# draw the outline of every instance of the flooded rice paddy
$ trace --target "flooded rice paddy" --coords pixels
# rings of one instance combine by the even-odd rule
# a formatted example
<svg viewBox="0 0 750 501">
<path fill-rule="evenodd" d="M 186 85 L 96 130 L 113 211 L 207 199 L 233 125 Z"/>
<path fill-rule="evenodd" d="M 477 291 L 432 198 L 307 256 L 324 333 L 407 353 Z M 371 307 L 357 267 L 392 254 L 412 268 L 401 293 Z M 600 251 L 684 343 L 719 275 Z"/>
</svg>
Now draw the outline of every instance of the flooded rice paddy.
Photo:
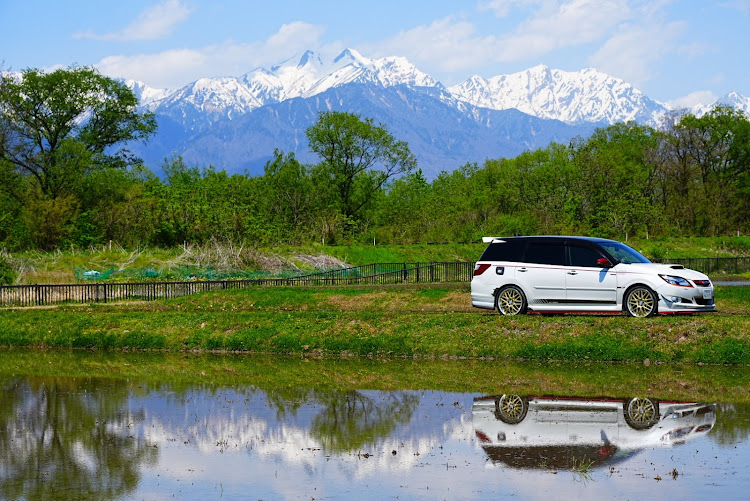
<svg viewBox="0 0 750 501">
<path fill-rule="evenodd" d="M 5 499 L 363 499 L 669 499 L 745 499 L 750 485 L 750 403 L 716 401 L 709 393 L 693 399 L 663 399 L 641 394 L 611 394 L 603 387 L 600 394 L 609 396 L 532 394 L 516 390 L 524 385 L 511 384 L 497 391 L 377 390 L 312 387 L 304 382 L 260 388 L 244 380 L 235 384 L 203 382 L 160 382 L 151 377 L 61 376 L 20 369 L 0 374 L 0 498 Z"/>
</svg>

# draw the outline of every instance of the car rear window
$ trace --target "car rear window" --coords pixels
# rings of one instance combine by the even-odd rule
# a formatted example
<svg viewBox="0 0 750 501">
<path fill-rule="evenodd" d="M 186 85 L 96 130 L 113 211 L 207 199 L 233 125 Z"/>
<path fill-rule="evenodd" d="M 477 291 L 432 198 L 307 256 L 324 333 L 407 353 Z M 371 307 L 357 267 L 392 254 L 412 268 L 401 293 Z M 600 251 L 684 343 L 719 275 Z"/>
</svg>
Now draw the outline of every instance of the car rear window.
<svg viewBox="0 0 750 501">
<path fill-rule="evenodd" d="M 479 261 L 502 261 L 517 262 L 522 261 L 524 247 L 526 242 L 522 240 L 516 240 L 510 239 L 503 242 L 496 242 L 490 244 L 482 255 Z"/>
<path fill-rule="evenodd" d="M 558 265 L 565 265 L 565 249 L 563 243 L 530 242 L 526 250 L 524 261 L 528 263 Z"/>
</svg>

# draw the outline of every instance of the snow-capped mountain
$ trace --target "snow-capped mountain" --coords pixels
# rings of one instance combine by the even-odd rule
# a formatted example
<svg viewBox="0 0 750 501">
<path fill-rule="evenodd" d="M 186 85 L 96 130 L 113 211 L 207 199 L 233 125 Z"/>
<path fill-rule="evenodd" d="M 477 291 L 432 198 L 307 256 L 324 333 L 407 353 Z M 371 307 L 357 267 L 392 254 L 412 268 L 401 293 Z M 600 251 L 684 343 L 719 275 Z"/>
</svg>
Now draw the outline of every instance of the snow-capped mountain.
<svg viewBox="0 0 750 501">
<path fill-rule="evenodd" d="M 371 84 L 383 87 L 389 87 L 397 85 L 407 85 L 421 87 L 433 87 L 441 85 L 435 79 L 419 70 L 403 57 L 388 57 L 377 59 L 366 58 L 353 49 L 347 49 L 327 64 L 322 61 L 319 55 L 311 51 L 307 51 L 299 58 L 290 59 L 268 70 L 259 68 L 243 76 L 242 80 L 253 92 L 257 97 L 266 103 L 277 102 L 299 97 L 307 98 L 322 93 L 331 88 L 353 83 Z"/>
<path fill-rule="evenodd" d="M 541 118 L 554 119 L 569 123 L 593 122 L 611 124 L 616 122 L 633 120 L 656 126 L 667 109 L 664 105 L 650 99 L 630 84 L 590 68 L 577 72 L 569 72 L 547 68 L 542 64 L 514 74 L 496 76 L 489 79 L 474 76 L 459 84 L 447 89 L 456 98 L 476 106 L 498 110 L 515 109 Z"/>
<path fill-rule="evenodd" d="M 142 106 L 148 107 L 149 104 L 167 97 L 171 95 L 173 91 L 166 89 L 157 89 L 149 87 L 145 83 L 134 80 L 125 80 L 124 84 L 130 88 L 138 99 Z"/>
<path fill-rule="evenodd" d="M 438 92 L 447 105 L 458 108 L 467 105 L 495 110 L 515 109 L 538 118 L 558 120 L 571 124 L 593 123 L 603 125 L 633 120 L 646 125 L 659 126 L 665 114 L 670 111 L 669 106 L 651 99 L 627 82 L 590 68 L 575 72 L 563 71 L 539 65 L 521 72 L 486 79 L 475 75 L 461 83 L 447 88 L 403 57 L 366 58 L 353 49 L 346 49 L 331 61 L 325 61 L 314 51 L 306 51 L 269 69 L 258 68 L 239 77 L 203 78 L 176 91 L 150 89 L 140 82 L 127 82 L 150 110 L 168 115 L 187 126 L 196 121 L 212 122 L 222 117 L 231 119 L 265 105 L 296 98 L 310 98 L 331 89 L 354 83 L 384 88 L 404 85 L 413 90 Z M 717 101 L 750 112 L 750 99 L 735 93 L 731 93 Z M 707 103 L 690 111 L 701 115 L 717 103 Z"/>
<path fill-rule="evenodd" d="M 485 79 L 476 75 L 449 89 L 402 57 L 368 58 L 349 48 L 330 61 L 310 50 L 270 68 L 259 68 L 238 77 L 202 78 L 176 91 L 156 90 L 137 82 L 127 82 L 140 98 L 142 105 L 156 114 L 160 129 L 147 148 L 133 147 L 153 167 L 170 155 L 179 154 L 187 161 L 237 172 L 244 169 L 257 174 L 276 148 L 297 154 L 301 161 L 316 161 L 307 149 L 305 131 L 323 110 L 350 111 L 384 124 L 394 136 L 407 141 L 427 176 L 471 162 L 516 155 L 527 149 L 542 148 L 552 141 L 565 142 L 576 136 L 588 136 L 596 127 L 629 120 L 658 127 L 669 107 L 649 98 L 628 83 L 592 69 L 569 73 L 540 65 L 522 72 Z M 750 112 L 750 99 L 732 92 L 719 101 Z"/>
<path fill-rule="evenodd" d="M 187 126 L 192 122 L 207 122 L 211 123 L 224 118 L 230 120 L 238 116 L 249 112 L 263 104 L 240 79 L 232 77 L 222 78 L 202 78 L 179 90 L 161 99 L 152 101 L 147 107 L 159 114 L 167 115 Z"/>
<path fill-rule="evenodd" d="M 322 93 L 332 88 L 354 83 L 371 85 L 382 88 L 403 85 L 418 87 L 444 88 L 438 81 L 418 69 L 403 57 L 366 58 L 353 49 L 346 49 L 330 62 L 324 62 L 316 52 L 306 51 L 301 56 L 289 59 L 269 69 L 258 68 L 240 77 L 202 78 L 170 94 L 152 91 L 139 83 L 130 83 L 138 95 L 146 97 L 143 102 L 149 109 L 159 114 L 167 115 L 186 126 L 194 128 L 200 124 L 211 123 L 221 118 L 232 119 L 267 104 L 277 103 L 296 98 L 308 98 Z"/>
<path fill-rule="evenodd" d="M 738 110 L 744 111 L 750 117 L 750 97 L 746 97 L 736 92 L 732 92 L 717 100 L 715 104 L 726 105 L 730 106 Z"/>
</svg>

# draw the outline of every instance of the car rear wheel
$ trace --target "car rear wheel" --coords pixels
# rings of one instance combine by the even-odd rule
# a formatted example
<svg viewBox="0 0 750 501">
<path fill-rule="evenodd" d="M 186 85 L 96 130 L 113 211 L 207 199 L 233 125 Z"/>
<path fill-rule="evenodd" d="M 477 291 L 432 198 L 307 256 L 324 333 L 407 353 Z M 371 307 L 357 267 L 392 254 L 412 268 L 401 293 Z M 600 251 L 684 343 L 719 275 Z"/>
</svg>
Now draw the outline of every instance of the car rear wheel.
<svg viewBox="0 0 750 501">
<path fill-rule="evenodd" d="M 525 398 L 518 395 L 503 395 L 495 401 L 496 408 L 495 412 L 496 418 L 507 424 L 516 424 L 521 422 L 526 416 L 528 409 L 528 399 Z"/>
<path fill-rule="evenodd" d="M 641 318 L 650 317 L 657 313 L 658 305 L 658 300 L 656 294 L 649 288 L 645 286 L 639 285 L 628 290 L 625 295 L 624 302 L 624 308 L 627 313 L 632 316 Z"/>
<path fill-rule="evenodd" d="M 504 315 L 516 315 L 526 313 L 527 309 L 527 302 L 526 297 L 522 290 L 519 287 L 512 285 L 502 288 L 497 294 L 495 300 L 495 307 L 498 312 Z"/>
</svg>

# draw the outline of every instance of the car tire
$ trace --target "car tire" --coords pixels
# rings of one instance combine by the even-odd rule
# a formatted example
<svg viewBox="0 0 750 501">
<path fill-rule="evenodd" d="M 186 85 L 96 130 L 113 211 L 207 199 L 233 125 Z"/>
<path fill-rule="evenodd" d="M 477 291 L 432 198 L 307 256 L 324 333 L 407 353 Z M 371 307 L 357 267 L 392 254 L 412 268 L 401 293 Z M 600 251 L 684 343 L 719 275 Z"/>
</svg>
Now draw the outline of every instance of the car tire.
<svg viewBox="0 0 750 501">
<path fill-rule="evenodd" d="M 519 424 L 525 417 L 528 410 L 528 399 L 517 395 L 511 395 L 505 394 L 495 400 L 495 415 L 497 419 L 507 424 Z"/>
<path fill-rule="evenodd" d="M 500 314 L 509 316 L 512 315 L 525 314 L 527 311 L 527 300 L 523 291 L 518 287 L 514 285 L 509 285 L 500 289 L 495 296 L 495 308 Z"/>
<path fill-rule="evenodd" d="M 659 421 L 659 402 L 648 398 L 637 397 L 624 401 L 623 405 L 624 417 L 627 424 L 632 428 L 638 430 L 644 430 L 650 428 Z"/>
<path fill-rule="evenodd" d="M 658 311 L 658 296 L 649 287 L 642 285 L 637 285 L 627 290 L 624 297 L 623 304 L 623 308 L 625 312 L 634 317 L 644 318 L 654 316 Z"/>
</svg>

